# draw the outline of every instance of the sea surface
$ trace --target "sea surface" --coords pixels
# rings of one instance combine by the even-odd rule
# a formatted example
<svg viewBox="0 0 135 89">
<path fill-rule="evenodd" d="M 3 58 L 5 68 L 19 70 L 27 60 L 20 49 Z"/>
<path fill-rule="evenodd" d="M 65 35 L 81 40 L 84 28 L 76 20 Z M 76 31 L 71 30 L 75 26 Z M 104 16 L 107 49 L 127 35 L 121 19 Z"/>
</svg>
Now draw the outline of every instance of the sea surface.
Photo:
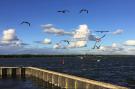
<svg viewBox="0 0 135 89">
<path fill-rule="evenodd" d="M 97 59 L 93 59 L 89 57 L 82 57 L 78 56 L 76 57 L 58 57 L 36 58 L 0 58 L 0 66 L 30 66 L 42 68 L 65 73 L 69 74 L 83 77 L 96 80 L 114 84 L 123 86 L 128 87 L 132 88 L 130 89 L 135 89 L 135 59 L 134 57 L 124 58 L 117 58 L 105 59 L 101 57 Z M 16 80 L 12 79 L 0 79 L 0 89 L 47 89 L 41 86 L 35 85 L 33 84 L 33 80 L 27 79 L 25 81 L 21 79 Z M 16 85 L 12 88 L 11 86 L 10 88 L 3 84 L 6 82 L 7 85 Z M 21 88 L 18 88 L 19 87 Z"/>
</svg>

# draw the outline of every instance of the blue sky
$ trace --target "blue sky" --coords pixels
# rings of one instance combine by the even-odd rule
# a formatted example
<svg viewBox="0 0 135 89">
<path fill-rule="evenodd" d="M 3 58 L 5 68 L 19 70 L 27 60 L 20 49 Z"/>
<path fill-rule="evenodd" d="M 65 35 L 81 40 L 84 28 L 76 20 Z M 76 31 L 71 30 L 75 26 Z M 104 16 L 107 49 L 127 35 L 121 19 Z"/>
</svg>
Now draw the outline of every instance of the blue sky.
<svg viewBox="0 0 135 89">
<path fill-rule="evenodd" d="M 54 44 L 52 44 L 48 46 L 35 43 L 33 42 L 35 41 L 39 41 L 45 39 L 43 38 L 48 38 L 52 40 L 53 43 L 57 43 L 59 41 L 63 39 L 71 39 L 71 37 L 69 36 L 56 36 L 45 33 L 42 28 L 41 25 L 49 24 L 53 24 L 55 27 L 63 29 L 68 32 L 70 32 L 77 28 L 79 25 L 83 24 L 87 24 L 89 28 L 91 31 L 100 30 L 108 30 L 111 32 L 113 32 L 118 29 L 122 29 L 125 31 L 120 35 L 107 35 L 107 36 L 104 40 L 103 45 L 112 45 L 112 43 L 122 43 L 129 40 L 135 40 L 135 34 L 134 36 L 135 30 L 135 24 L 134 26 L 135 20 L 135 0 L 0 0 L 0 37 L 2 37 L 2 32 L 7 29 L 12 28 L 16 29 L 16 34 L 18 38 L 22 40 L 25 43 L 31 44 L 31 46 L 37 47 L 37 45 L 40 47 L 50 47 Z M 89 14 L 79 14 L 80 9 L 83 9 L 81 8 L 85 8 L 89 10 Z M 62 9 L 66 9 L 70 10 L 70 13 L 62 14 L 56 12 L 59 10 L 64 10 Z M 29 27 L 25 25 L 20 25 L 21 21 L 27 21 L 31 22 L 31 27 Z M 87 44 L 91 45 L 91 42 Z"/>
</svg>

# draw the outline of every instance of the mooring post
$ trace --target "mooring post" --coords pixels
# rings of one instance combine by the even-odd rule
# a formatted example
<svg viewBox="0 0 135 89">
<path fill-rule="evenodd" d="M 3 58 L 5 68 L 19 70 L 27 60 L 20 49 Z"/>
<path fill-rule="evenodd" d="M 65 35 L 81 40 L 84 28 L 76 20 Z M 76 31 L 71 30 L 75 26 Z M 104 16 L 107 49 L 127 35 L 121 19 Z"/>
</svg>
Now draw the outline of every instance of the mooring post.
<svg viewBox="0 0 135 89">
<path fill-rule="evenodd" d="M 75 81 L 75 87 L 74 85 L 75 89 L 78 89 L 78 85 L 76 79 Z"/>
<path fill-rule="evenodd" d="M 16 70 L 18 68 L 13 68 L 11 69 L 12 73 L 11 75 L 13 78 L 17 77 Z"/>
<path fill-rule="evenodd" d="M 21 68 L 20 67 L 16 69 L 16 75 L 21 77 Z"/>
<path fill-rule="evenodd" d="M 65 79 L 66 85 L 65 83 L 65 88 L 68 89 L 68 78 Z"/>
<path fill-rule="evenodd" d="M 58 87 L 60 87 L 60 76 L 58 76 Z"/>
<path fill-rule="evenodd" d="M 0 78 L 2 78 L 2 68 L 0 66 Z"/>
<path fill-rule="evenodd" d="M 55 83 L 54 79 L 55 80 L 53 73 L 52 76 L 52 84 L 56 84 Z"/>
<path fill-rule="evenodd" d="M 24 79 L 25 75 L 25 68 L 22 67 L 21 70 L 21 77 L 23 77 Z"/>
<path fill-rule="evenodd" d="M 7 68 L 2 68 L 2 78 L 6 78 L 7 76 Z"/>
<path fill-rule="evenodd" d="M 47 74 L 48 73 L 44 72 L 44 81 L 48 82 L 47 81 Z"/>
</svg>

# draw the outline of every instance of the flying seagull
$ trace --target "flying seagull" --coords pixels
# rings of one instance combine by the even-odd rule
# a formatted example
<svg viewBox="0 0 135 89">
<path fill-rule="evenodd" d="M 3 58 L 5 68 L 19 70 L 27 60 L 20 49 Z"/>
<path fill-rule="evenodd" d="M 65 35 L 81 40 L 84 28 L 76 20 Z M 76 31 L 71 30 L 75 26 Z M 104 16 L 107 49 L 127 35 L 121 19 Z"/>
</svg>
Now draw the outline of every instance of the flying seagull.
<svg viewBox="0 0 135 89">
<path fill-rule="evenodd" d="M 101 45 L 101 43 L 98 47 L 96 44 L 96 48 L 99 49 L 100 49 Z"/>
<path fill-rule="evenodd" d="M 68 43 L 69 44 L 71 43 L 67 40 L 61 40 Z"/>
<path fill-rule="evenodd" d="M 91 49 L 95 49 L 97 45 L 97 41 L 96 41 L 93 48 Z"/>
<path fill-rule="evenodd" d="M 97 46 L 97 43 L 101 41 L 101 39 L 105 37 L 106 35 L 101 36 L 103 37 L 97 38 L 97 39 L 95 43 L 93 48 L 91 49 L 96 49 L 94 48 L 100 49 L 101 45 Z"/>
<path fill-rule="evenodd" d="M 96 40 L 94 47 L 91 49 L 96 49 L 94 48 L 100 49 L 101 45 L 101 43 L 98 47 L 97 45 L 97 41 Z"/>
<path fill-rule="evenodd" d="M 98 39 L 101 39 L 103 38 L 107 35 L 104 34 L 103 36 Z"/>
<path fill-rule="evenodd" d="M 85 12 L 88 14 L 88 10 L 86 9 L 82 9 L 81 8 L 80 13 Z"/>
<path fill-rule="evenodd" d="M 71 11 L 67 10 L 60 10 L 56 12 L 60 13 L 64 13 L 68 12 L 69 13 Z"/>
<path fill-rule="evenodd" d="M 103 35 L 102 37 L 96 39 L 97 42 L 100 42 L 102 38 L 103 38 L 107 35 Z"/>
<path fill-rule="evenodd" d="M 22 21 L 21 24 L 29 24 L 27 25 L 31 26 L 31 23 L 26 21 Z"/>
</svg>

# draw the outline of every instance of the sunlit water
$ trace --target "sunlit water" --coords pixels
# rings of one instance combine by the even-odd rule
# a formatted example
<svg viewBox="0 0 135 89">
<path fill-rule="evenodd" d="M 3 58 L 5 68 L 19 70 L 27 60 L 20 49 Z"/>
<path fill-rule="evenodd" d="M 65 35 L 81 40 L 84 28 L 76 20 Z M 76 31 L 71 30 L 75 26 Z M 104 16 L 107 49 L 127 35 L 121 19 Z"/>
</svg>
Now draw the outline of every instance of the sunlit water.
<svg viewBox="0 0 135 89">
<path fill-rule="evenodd" d="M 135 89 L 135 58 L 128 58 L 120 59 L 122 58 L 116 59 L 106 59 L 100 58 L 100 60 L 96 59 L 92 59 L 88 57 L 83 59 L 79 57 L 70 57 L 62 58 L 59 57 L 55 58 L 17 58 L 9 59 L 11 58 L 5 59 L 0 59 L 0 65 L 3 66 L 31 66 L 43 68 L 60 72 L 62 72 L 70 74 L 96 80 L 101 81 L 102 81 L 118 85 L 120 85 L 133 88 L 134 89 Z M 16 86 L 17 88 L 3 88 L 4 89 L 42 89 L 42 87 L 38 87 L 34 86 L 32 80 L 28 80 L 24 81 L 20 80 L 16 80 L 14 81 L 9 79 L 5 80 L 1 79 L 0 82 L 0 87 L 4 85 L 1 84 L 2 83 L 6 81 L 9 81 L 9 83 L 17 83 L 18 86 Z M 18 88 L 19 87 L 24 86 L 24 84 L 26 88 L 22 87 L 23 88 Z M 31 88 L 27 88 L 27 86 L 31 86 Z"/>
</svg>

